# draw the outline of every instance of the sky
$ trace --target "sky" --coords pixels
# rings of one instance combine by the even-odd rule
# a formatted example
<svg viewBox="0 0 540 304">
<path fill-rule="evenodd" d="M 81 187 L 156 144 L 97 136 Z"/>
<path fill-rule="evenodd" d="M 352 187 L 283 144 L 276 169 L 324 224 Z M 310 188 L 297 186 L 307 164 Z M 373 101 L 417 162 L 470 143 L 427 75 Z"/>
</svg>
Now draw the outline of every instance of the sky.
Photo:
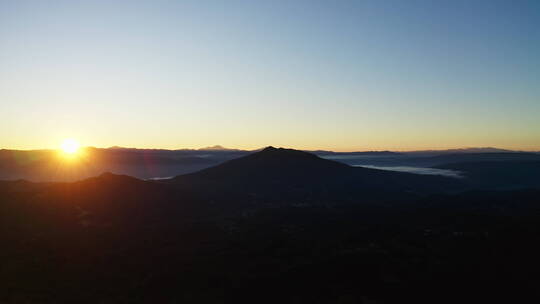
<svg viewBox="0 0 540 304">
<path fill-rule="evenodd" d="M 233 1 L 112 1 L 0 0 L 0 148 L 23 149 L 56 148 L 64 138 L 75 138 L 84 145 L 100 147 L 117 146 L 148 148 L 195 148 L 219 144 L 227 147 L 253 149 L 271 145 L 302 149 L 355 150 L 409 150 L 491 146 L 523 150 L 540 150 L 540 1 L 377 1 Z"/>
</svg>

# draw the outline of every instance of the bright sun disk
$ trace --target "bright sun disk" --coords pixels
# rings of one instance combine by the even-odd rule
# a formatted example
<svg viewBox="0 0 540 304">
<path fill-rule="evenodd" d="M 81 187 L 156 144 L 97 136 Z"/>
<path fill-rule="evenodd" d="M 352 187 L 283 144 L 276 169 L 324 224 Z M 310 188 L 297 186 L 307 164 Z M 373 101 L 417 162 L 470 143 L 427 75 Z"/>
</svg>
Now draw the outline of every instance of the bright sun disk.
<svg viewBox="0 0 540 304">
<path fill-rule="evenodd" d="M 72 139 L 65 139 L 61 144 L 61 151 L 67 154 L 74 154 L 79 150 L 80 146 L 80 145 L 76 140 Z"/>
</svg>

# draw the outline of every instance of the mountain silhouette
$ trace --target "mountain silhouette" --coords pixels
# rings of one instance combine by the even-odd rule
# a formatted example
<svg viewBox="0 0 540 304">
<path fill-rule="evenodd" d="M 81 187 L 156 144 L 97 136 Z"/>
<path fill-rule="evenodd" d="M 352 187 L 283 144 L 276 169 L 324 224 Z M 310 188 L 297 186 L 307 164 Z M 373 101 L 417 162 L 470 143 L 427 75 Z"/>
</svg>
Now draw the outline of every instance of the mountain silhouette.
<svg viewBox="0 0 540 304">
<path fill-rule="evenodd" d="M 231 149 L 224 147 L 220 145 L 215 145 L 213 146 L 205 147 L 197 149 L 199 151 L 241 151 L 236 149 Z"/>
<path fill-rule="evenodd" d="M 289 200 L 316 197 L 320 199 L 349 197 L 353 200 L 363 199 L 370 196 L 384 196 L 388 194 L 408 192 L 417 193 L 444 191 L 451 191 L 464 188 L 459 180 L 445 177 L 425 176 L 407 173 L 395 172 L 356 167 L 352 167 L 342 163 L 321 158 L 311 153 L 292 149 L 276 148 L 270 146 L 262 150 L 240 158 L 234 159 L 213 167 L 189 174 L 178 176 L 166 182 L 209 195 L 216 193 L 231 193 L 244 194 L 249 193 L 254 196 L 283 200 Z"/>
<path fill-rule="evenodd" d="M 221 164 L 189 175 L 190 178 L 222 179 L 253 178 L 284 178 L 293 176 L 297 177 L 302 176 L 308 177 L 312 174 L 329 174 L 342 173 L 351 169 L 350 166 L 337 162 L 320 158 L 313 154 L 297 150 L 280 148 L 275 148 L 270 146 L 262 150 L 243 157 L 231 160 Z"/>
</svg>

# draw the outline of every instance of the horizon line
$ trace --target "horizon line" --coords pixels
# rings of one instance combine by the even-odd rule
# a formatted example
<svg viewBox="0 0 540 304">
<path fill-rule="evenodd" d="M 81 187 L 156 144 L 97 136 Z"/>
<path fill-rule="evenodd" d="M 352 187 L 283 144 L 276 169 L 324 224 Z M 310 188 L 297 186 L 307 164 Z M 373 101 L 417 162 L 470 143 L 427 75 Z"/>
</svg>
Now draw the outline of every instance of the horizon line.
<svg viewBox="0 0 540 304">
<path fill-rule="evenodd" d="M 104 147 L 92 146 L 81 146 L 82 149 L 92 148 L 97 149 L 103 149 L 107 150 L 118 149 L 145 150 L 179 151 L 185 150 L 194 151 L 236 151 L 253 152 L 261 150 L 267 147 L 285 148 L 309 152 L 315 152 L 320 151 L 342 153 L 374 152 L 395 152 L 400 153 L 423 152 L 432 152 L 458 150 L 490 149 L 499 150 L 505 150 L 511 152 L 540 152 L 540 148 L 536 149 L 519 149 L 503 148 L 491 146 L 467 146 L 447 148 L 410 149 L 403 150 L 397 149 L 370 149 L 364 150 L 360 149 L 354 150 L 341 150 L 319 149 L 308 149 L 296 148 L 274 145 L 265 145 L 265 146 L 253 149 L 230 148 L 219 145 L 209 146 L 198 148 L 194 148 L 184 147 L 180 148 L 134 147 L 118 146 L 113 146 Z M 4 150 L 11 151 L 23 151 L 27 152 L 34 151 L 55 151 L 60 149 L 58 148 L 39 148 L 31 149 L 9 148 L 0 148 L 0 151 Z M 220 147 L 223 149 L 216 148 L 214 147 Z"/>
</svg>

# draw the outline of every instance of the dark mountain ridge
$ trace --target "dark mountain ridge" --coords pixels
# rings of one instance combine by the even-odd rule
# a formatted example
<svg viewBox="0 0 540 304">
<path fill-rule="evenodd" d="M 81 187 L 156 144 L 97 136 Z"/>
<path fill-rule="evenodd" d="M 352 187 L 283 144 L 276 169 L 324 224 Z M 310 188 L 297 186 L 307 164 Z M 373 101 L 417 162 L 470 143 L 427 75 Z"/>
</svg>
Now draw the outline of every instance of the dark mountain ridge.
<svg viewBox="0 0 540 304">
<path fill-rule="evenodd" d="M 268 147 L 262 150 L 240 158 L 234 159 L 213 167 L 189 174 L 178 176 L 166 182 L 207 193 L 215 191 L 217 193 L 250 193 L 255 196 L 284 200 L 295 199 L 316 199 L 326 200 L 330 197 L 335 200 L 346 199 L 355 200 L 406 192 L 413 193 L 425 193 L 458 191 L 466 187 L 458 179 L 434 176 L 424 176 L 412 174 L 354 167 L 338 162 L 321 158 L 311 153 L 290 149 Z"/>
<path fill-rule="evenodd" d="M 351 169 L 348 165 L 333 161 L 322 159 L 313 154 L 297 150 L 280 148 L 275 148 L 270 146 L 262 150 L 240 158 L 234 159 L 210 168 L 191 174 L 187 175 L 191 178 L 227 179 L 244 177 L 249 178 L 263 178 L 267 176 L 284 175 L 300 175 L 321 174 L 336 173 Z"/>
</svg>

